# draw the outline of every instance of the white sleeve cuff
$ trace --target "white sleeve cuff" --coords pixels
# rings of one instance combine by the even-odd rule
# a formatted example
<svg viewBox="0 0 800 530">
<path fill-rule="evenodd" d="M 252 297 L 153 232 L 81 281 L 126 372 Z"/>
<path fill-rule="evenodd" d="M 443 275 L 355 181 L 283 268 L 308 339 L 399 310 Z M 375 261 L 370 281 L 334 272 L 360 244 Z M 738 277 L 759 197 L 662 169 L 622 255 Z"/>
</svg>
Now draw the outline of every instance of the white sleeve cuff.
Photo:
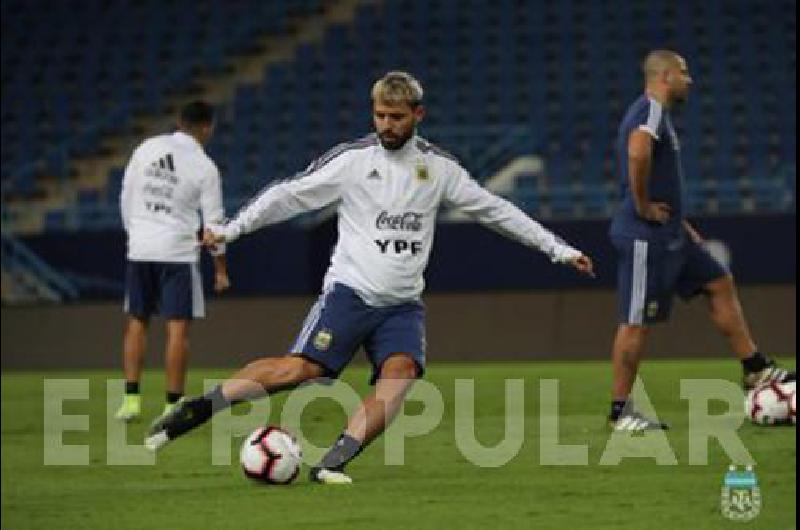
<svg viewBox="0 0 800 530">
<path fill-rule="evenodd" d="M 658 135 L 652 128 L 645 124 L 641 124 L 643 125 L 639 125 L 638 129 L 646 132 L 651 135 L 654 139 L 659 140 L 659 136 Z"/>
<path fill-rule="evenodd" d="M 567 245 L 559 245 L 554 248 L 551 256 L 551 260 L 555 263 L 567 263 L 572 260 L 581 256 L 582 252 L 574 248 Z"/>
<path fill-rule="evenodd" d="M 219 231 L 211 230 L 215 233 L 223 235 L 226 243 L 230 243 L 237 239 L 241 234 L 241 229 L 239 226 L 232 223 L 229 223 L 225 225 L 218 228 Z"/>
</svg>

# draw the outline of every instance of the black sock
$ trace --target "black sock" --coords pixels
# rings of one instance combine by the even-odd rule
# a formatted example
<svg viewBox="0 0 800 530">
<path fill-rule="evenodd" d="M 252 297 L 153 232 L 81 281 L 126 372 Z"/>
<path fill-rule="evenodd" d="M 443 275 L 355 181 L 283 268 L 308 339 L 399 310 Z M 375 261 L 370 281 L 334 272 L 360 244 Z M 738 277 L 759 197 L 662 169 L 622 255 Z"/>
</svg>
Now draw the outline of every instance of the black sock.
<svg viewBox="0 0 800 530">
<path fill-rule="evenodd" d="M 221 394 L 221 388 L 218 386 L 211 391 L 203 396 L 185 401 L 172 413 L 164 427 L 170 439 L 173 439 L 203 424 L 211 418 L 213 414 L 223 407 L 219 406 L 215 409 L 214 405 L 225 401 Z"/>
<path fill-rule="evenodd" d="M 611 411 L 609 417 L 612 420 L 617 420 L 621 414 L 625 407 L 628 401 L 627 399 L 621 399 L 619 400 L 613 400 L 611 406 Z"/>
<path fill-rule="evenodd" d="M 763 355 L 759 351 L 755 351 L 751 356 L 741 361 L 744 371 L 749 373 L 761 371 L 762 370 L 771 364 L 771 360 Z"/>
<path fill-rule="evenodd" d="M 139 385 L 139 381 L 126 381 L 125 386 L 125 394 L 132 395 L 140 393 Z"/>
<path fill-rule="evenodd" d="M 168 404 L 173 404 L 177 402 L 183 395 L 182 393 L 176 392 L 167 392 L 166 395 L 166 400 Z"/>
<path fill-rule="evenodd" d="M 224 397 L 220 384 L 203 396 L 185 401 L 180 406 L 164 426 L 170 439 L 173 439 L 207 422 L 214 414 L 238 402 L 230 402 Z"/>
<path fill-rule="evenodd" d="M 347 463 L 357 456 L 363 449 L 361 442 L 346 434 L 342 434 L 321 460 L 317 467 L 338 471 L 342 471 Z"/>
</svg>

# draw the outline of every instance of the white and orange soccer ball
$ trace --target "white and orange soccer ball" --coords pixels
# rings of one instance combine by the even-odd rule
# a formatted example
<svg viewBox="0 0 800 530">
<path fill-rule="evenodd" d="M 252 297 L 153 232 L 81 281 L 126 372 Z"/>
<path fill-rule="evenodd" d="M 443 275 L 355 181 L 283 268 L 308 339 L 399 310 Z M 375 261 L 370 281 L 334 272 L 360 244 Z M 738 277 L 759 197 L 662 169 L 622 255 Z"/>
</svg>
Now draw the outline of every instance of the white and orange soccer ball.
<svg viewBox="0 0 800 530">
<path fill-rule="evenodd" d="M 302 450 L 294 437 L 278 427 L 272 426 L 267 426 L 255 430 L 244 442 L 240 451 L 240 461 L 245 475 L 252 479 L 263 483 L 277 485 L 288 485 L 298 476 L 302 460 Z"/>
<path fill-rule="evenodd" d="M 771 425 L 791 423 L 796 423 L 796 382 L 782 383 L 773 382 L 759 387 L 749 392 L 745 400 L 745 411 L 753 423 L 761 425 Z"/>
</svg>

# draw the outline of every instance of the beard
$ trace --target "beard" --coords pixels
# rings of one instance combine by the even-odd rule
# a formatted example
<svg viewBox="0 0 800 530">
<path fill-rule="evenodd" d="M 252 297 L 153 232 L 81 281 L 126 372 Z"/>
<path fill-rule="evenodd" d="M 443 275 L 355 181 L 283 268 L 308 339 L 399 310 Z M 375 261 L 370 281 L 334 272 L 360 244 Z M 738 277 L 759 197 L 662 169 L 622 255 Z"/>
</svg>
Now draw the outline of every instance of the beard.
<svg viewBox="0 0 800 530">
<path fill-rule="evenodd" d="M 382 147 L 390 151 L 395 151 L 401 149 L 411 137 L 413 134 L 413 130 L 404 135 L 399 136 L 389 132 L 379 132 L 378 137 Z"/>
</svg>

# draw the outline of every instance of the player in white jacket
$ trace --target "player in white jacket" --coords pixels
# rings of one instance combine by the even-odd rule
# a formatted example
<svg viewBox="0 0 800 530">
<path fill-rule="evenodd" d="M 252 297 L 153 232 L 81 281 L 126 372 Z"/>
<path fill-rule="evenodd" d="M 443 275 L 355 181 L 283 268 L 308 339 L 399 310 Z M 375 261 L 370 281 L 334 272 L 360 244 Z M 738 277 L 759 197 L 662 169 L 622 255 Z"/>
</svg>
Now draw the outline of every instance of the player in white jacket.
<svg viewBox="0 0 800 530">
<path fill-rule="evenodd" d="M 199 212 L 205 224 L 222 222 L 224 216 L 219 171 L 202 147 L 214 133 L 214 108 L 206 102 L 196 101 L 186 105 L 181 111 L 177 132 L 149 138 L 136 148 L 125 170 L 120 201 L 121 215 L 127 235 L 127 258 L 125 308 L 128 317 L 124 340 L 125 397 L 116 415 L 117 420 L 131 421 L 141 415 L 140 382 L 148 322 L 153 313 L 159 313 L 166 321 L 167 339 L 165 357 L 167 385 L 165 415 L 183 395 L 188 351 L 188 330 L 191 319 L 204 317 L 204 301 L 199 267 L 200 242 L 198 235 L 201 227 Z M 223 247 L 214 252 L 215 290 L 220 293 L 230 286 Z"/>
<path fill-rule="evenodd" d="M 584 273 L 592 275 L 592 260 L 556 237 L 509 202 L 486 191 L 451 156 L 415 134 L 424 113 L 421 86 L 415 78 L 405 72 L 391 72 L 375 83 L 372 92 L 375 134 L 332 149 L 293 179 L 268 187 L 227 224 L 207 231 L 204 238 L 208 245 L 227 243 L 264 226 L 284 221 L 297 214 L 333 204 L 337 205 L 339 238 L 324 283 L 323 294 L 313 306 L 289 355 L 281 358 L 264 358 L 254 361 L 207 395 L 187 402 L 150 431 L 145 443 L 153 450 L 209 419 L 215 412 L 235 401 L 256 398 L 259 390 L 271 393 L 319 377 L 336 377 L 349 362 L 357 348 L 363 345 L 373 366 L 374 393 L 366 398 L 332 448 L 311 472 L 311 479 L 323 483 L 350 483 L 350 478 L 343 473 L 344 466 L 383 431 L 396 413 L 414 380 L 422 375 L 425 365 L 424 310 L 421 300 L 424 271 L 429 258 L 439 207 L 446 203 L 470 214 L 478 221 L 548 255 L 554 262 L 568 264 Z"/>
</svg>

